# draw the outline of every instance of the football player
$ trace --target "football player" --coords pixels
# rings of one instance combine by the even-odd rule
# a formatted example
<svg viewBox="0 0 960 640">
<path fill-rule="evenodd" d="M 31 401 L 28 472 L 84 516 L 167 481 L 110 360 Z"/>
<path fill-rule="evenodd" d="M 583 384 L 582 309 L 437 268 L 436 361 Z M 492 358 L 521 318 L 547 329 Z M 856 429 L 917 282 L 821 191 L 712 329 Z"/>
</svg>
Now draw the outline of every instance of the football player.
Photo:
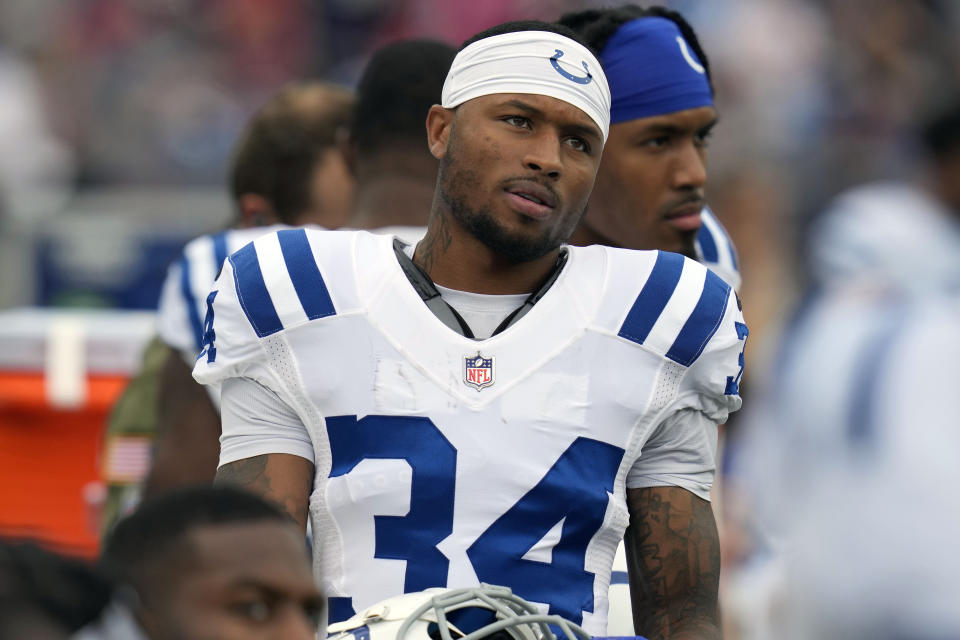
<svg viewBox="0 0 960 640">
<path fill-rule="evenodd" d="M 678 252 L 702 262 L 738 290 L 740 283 L 736 251 L 725 229 L 706 204 L 704 192 L 707 178 L 706 154 L 708 139 L 719 117 L 714 104 L 709 62 L 693 29 L 680 13 L 660 7 L 641 8 L 633 4 L 615 8 L 587 10 L 563 15 L 558 22 L 576 30 L 598 52 L 609 82 L 612 100 L 610 133 L 588 211 L 572 238 L 573 245 L 600 244 L 638 249 L 657 249 Z"/>
<path fill-rule="evenodd" d="M 608 130 L 610 94 L 599 61 L 571 30 L 547 22 L 501 24 L 468 40 L 458 53 L 444 83 L 442 102 L 429 110 L 426 141 L 440 164 L 427 235 L 415 247 L 360 231 L 283 230 L 261 238 L 229 257 L 211 294 L 204 348 L 193 373 L 198 382 L 222 385 L 223 433 L 217 483 L 234 483 L 277 500 L 301 525 L 313 521 L 315 570 L 329 596 L 332 622 L 393 595 L 430 588 L 499 584 L 598 635 L 604 632 L 612 557 L 630 519 L 669 519 L 654 540 L 666 555 L 690 558 L 680 595 L 692 604 L 670 621 L 674 632 L 715 629 L 717 539 L 708 497 L 715 467 L 717 424 L 737 407 L 745 327 L 731 286 L 701 265 L 674 253 L 564 245 L 585 211 Z"/>
</svg>

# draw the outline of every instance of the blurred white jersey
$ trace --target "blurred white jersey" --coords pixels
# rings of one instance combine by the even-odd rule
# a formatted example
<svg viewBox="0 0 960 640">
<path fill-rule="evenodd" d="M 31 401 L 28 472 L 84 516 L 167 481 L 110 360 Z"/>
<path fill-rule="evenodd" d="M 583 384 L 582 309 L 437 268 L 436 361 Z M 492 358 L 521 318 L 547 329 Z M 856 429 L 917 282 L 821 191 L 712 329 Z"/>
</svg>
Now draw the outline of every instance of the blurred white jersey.
<svg viewBox="0 0 960 640">
<path fill-rule="evenodd" d="M 711 269 L 735 290 L 739 290 L 741 282 L 736 251 L 727 231 L 708 207 L 704 207 L 701 213 L 701 226 L 697 234 L 694 247 L 697 261 Z"/>
<path fill-rule="evenodd" d="M 813 246 L 818 285 L 785 334 L 776 371 L 745 422 L 746 435 L 731 451 L 734 482 L 749 496 L 759 532 L 769 541 L 784 570 L 778 607 L 784 617 L 773 624 L 782 637 L 904 638 L 957 637 L 960 632 L 960 558 L 953 551 L 960 536 L 960 503 L 955 495 L 960 478 L 955 452 L 960 451 L 960 416 L 947 399 L 957 394 L 960 369 L 960 223 L 922 194 L 896 184 L 860 188 L 841 196 L 816 227 Z"/>
<path fill-rule="evenodd" d="M 497 336 L 475 342 L 448 328 L 427 308 L 401 269 L 389 237 L 346 231 L 285 230 L 260 238 L 229 258 L 213 291 L 204 349 L 193 373 L 198 381 L 217 384 L 234 377 L 258 382 L 296 413 L 302 423 L 299 431 L 253 424 L 245 434 L 224 425 L 222 463 L 265 453 L 287 453 L 313 460 L 317 474 L 310 502 L 317 576 L 330 599 L 332 622 L 390 596 L 437 586 L 460 587 L 485 583 L 508 585 L 516 593 L 601 635 L 605 628 L 608 589 L 614 552 L 628 522 L 626 488 L 675 485 L 708 499 L 713 477 L 717 425 L 741 405 L 738 390 L 746 329 L 733 292 L 718 276 L 678 254 L 574 246 L 557 280 L 530 312 Z"/>
<path fill-rule="evenodd" d="M 224 261 L 230 255 L 248 243 L 267 233 L 287 227 L 283 225 L 242 229 L 231 229 L 198 237 L 192 240 L 184 247 L 178 260 L 169 267 L 162 289 L 157 312 L 157 329 L 160 340 L 180 353 L 187 364 L 192 368 L 202 347 L 203 323 L 207 309 L 207 297 Z"/>
</svg>

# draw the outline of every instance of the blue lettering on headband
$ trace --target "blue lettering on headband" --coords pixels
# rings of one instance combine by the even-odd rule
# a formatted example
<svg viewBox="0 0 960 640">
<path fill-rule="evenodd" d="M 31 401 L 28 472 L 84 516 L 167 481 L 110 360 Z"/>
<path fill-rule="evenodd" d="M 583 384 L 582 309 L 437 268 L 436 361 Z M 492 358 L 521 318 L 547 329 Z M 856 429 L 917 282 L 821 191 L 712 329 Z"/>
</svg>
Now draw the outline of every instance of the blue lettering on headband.
<svg viewBox="0 0 960 640">
<path fill-rule="evenodd" d="M 676 23 L 664 17 L 642 17 L 623 24 L 608 42 L 601 54 L 601 59 L 611 92 L 611 124 L 706 106 L 713 106 L 713 95 L 704 67 L 682 35 Z"/>
</svg>

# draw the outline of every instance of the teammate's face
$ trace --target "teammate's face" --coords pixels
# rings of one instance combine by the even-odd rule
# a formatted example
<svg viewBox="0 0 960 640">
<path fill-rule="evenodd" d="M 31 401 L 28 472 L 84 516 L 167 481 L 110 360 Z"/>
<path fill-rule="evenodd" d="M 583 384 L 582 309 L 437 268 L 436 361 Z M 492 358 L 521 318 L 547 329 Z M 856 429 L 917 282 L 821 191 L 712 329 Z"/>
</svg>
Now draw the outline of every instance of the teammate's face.
<svg viewBox="0 0 960 640">
<path fill-rule="evenodd" d="M 704 200 L 707 137 L 718 119 L 715 109 L 708 106 L 624 122 L 612 125 L 588 211 L 582 223 L 593 242 L 636 249 L 661 249 L 692 255 Z"/>
<path fill-rule="evenodd" d="M 316 636 L 318 619 L 324 610 L 324 599 L 314 584 L 303 537 L 294 526 L 273 520 L 200 527 L 188 535 L 188 544 L 191 550 L 188 573 L 176 581 L 164 610 L 152 612 L 157 625 L 152 636 L 160 640 L 176 638 L 183 640 L 230 639 L 312 639 Z"/>
<path fill-rule="evenodd" d="M 582 216 L 596 175 L 602 148 L 601 132 L 595 123 L 581 110 L 564 101 L 547 96 L 522 94 L 495 94 L 470 100 L 451 112 L 434 106 L 447 125 L 431 130 L 431 150 L 441 161 L 439 180 L 440 205 L 448 212 L 458 226 L 465 229 L 498 255 L 514 262 L 527 262 L 544 256 L 565 242 Z"/>
</svg>

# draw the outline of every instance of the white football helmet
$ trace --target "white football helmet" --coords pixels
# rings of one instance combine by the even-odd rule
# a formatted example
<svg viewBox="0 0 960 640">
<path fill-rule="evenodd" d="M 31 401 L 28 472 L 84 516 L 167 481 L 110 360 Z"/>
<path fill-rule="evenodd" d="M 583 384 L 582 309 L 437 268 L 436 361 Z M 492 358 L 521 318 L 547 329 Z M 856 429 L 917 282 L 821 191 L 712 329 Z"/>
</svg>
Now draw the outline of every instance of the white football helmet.
<svg viewBox="0 0 960 640">
<path fill-rule="evenodd" d="M 556 640 L 555 630 L 562 633 L 566 640 L 590 640 L 590 635 L 579 626 L 557 615 L 544 614 L 534 605 L 514 595 L 508 587 L 482 584 L 476 587 L 454 589 L 434 588 L 390 598 L 372 606 L 345 621 L 329 625 L 327 640 Z"/>
</svg>

